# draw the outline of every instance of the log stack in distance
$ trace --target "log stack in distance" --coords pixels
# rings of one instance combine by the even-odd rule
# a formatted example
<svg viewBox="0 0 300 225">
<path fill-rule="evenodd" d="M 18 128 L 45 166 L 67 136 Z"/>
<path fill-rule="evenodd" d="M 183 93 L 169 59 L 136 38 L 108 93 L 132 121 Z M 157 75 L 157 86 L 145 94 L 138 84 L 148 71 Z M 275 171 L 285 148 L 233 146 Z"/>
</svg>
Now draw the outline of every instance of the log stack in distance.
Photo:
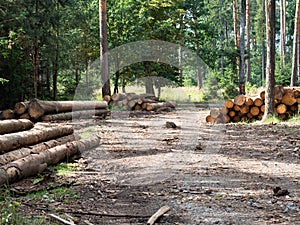
<svg viewBox="0 0 300 225">
<path fill-rule="evenodd" d="M 262 119 L 265 111 L 265 91 L 263 91 L 257 96 L 253 96 L 239 95 L 234 98 L 234 100 L 225 100 L 223 108 L 217 108 L 211 109 L 210 114 L 206 118 L 206 122 L 211 123 L 218 123 L 241 122 L 254 122 Z M 299 113 L 300 109 L 300 88 L 294 87 L 284 87 L 279 85 L 275 87 L 275 94 L 274 98 L 275 112 L 276 116 L 277 116 L 283 120 L 285 120 Z"/>
</svg>

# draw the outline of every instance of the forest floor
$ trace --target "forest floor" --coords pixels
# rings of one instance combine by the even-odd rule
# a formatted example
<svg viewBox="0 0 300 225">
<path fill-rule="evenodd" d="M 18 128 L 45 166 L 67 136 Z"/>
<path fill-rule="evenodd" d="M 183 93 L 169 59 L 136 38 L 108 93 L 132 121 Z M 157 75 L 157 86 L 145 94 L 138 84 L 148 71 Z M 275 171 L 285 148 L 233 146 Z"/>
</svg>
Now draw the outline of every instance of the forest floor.
<svg viewBox="0 0 300 225">
<path fill-rule="evenodd" d="M 96 149 L 82 153 L 82 158 L 76 161 L 76 170 L 59 175 L 51 168 L 44 175 L 44 180 L 34 185 L 32 177 L 11 185 L 11 189 L 16 194 L 46 188 L 50 189 L 41 196 L 15 196 L 15 200 L 21 203 L 19 209 L 22 214 L 47 217 L 50 212 L 63 218 L 68 213 L 77 224 L 101 224 L 105 225 L 132 224 L 146 224 L 148 218 L 162 206 L 167 205 L 171 208 L 157 223 L 174 225 L 215 224 L 300 224 L 300 123 L 292 124 L 285 123 L 264 125 L 258 124 L 244 124 L 210 125 L 205 123 L 205 117 L 209 112 L 196 108 L 192 109 L 187 108 L 164 114 L 131 114 L 124 112 L 113 112 L 111 120 L 87 122 L 96 125 L 93 129 L 83 131 L 82 126 L 75 127 L 81 132 L 98 134 L 101 138 L 101 145 Z M 62 195 L 54 195 L 49 186 L 66 186 L 69 191 Z M 279 187 L 288 191 L 276 192 L 278 196 L 274 195 L 273 189 Z M 174 122 L 178 127 L 166 126 L 166 122 Z"/>
</svg>

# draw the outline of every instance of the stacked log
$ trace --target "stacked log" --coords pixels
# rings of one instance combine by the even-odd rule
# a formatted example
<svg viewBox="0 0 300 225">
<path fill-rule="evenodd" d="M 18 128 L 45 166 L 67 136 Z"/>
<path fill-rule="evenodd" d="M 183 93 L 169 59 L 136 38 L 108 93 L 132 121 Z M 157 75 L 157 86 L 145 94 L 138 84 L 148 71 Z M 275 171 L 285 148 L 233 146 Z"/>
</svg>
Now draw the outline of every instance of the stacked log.
<svg viewBox="0 0 300 225">
<path fill-rule="evenodd" d="M 262 119 L 265 111 L 265 91 L 262 91 L 259 96 L 252 96 L 240 95 L 236 96 L 233 100 L 225 100 L 224 105 L 220 108 L 211 109 L 210 114 L 206 117 L 206 121 L 210 123 L 218 123 L 241 122 L 253 122 Z M 285 120 L 296 114 L 299 114 L 300 106 L 300 88 L 292 87 L 294 88 L 285 88 L 280 85 L 275 87 L 274 106 L 275 104 L 275 114 L 281 119 Z"/>
<path fill-rule="evenodd" d="M 106 118 L 109 114 L 107 101 L 42 101 L 34 98 L 31 102 L 19 102 L 15 104 L 14 110 L 9 109 L 5 110 L 0 113 L 0 120 L 12 119 L 16 118 L 25 119 L 30 119 L 33 121 L 44 121 L 63 120 L 70 120 L 74 118 L 81 118 L 83 119 L 88 118 L 92 118 L 94 115 L 98 118 Z"/>
<path fill-rule="evenodd" d="M 119 93 L 121 94 L 116 94 L 112 95 L 110 102 L 110 103 L 113 107 L 117 107 L 125 110 L 140 111 L 154 111 L 158 112 L 165 111 L 170 111 L 174 110 L 176 106 L 176 102 L 159 102 L 157 97 L 154 96 L 156 95 L 150 94 L 146 94 L 124 93 Z"/>
<path fill-rule="evenodd" d="M 35 126 L 30 120 L 8 120 L 4 121 L 0 121 L 0 131 L 2 131 L 0 138 L 0 186 L 9 183 L 16 181 L 29 176 L 35 175 L 45 170 L 49 166 L 57 163 L 67 158 L 70 158 L 76 155 L 80 155 L 82 152 L 95 147 L 99 145 L 99 137 L 97 136 L 83 140 L 77 140 L 75 139 L 73 127 L 68 125 L 52 125 L 41 123 L 37 123 Z M 9 123 L 12 128 L 9 128 Z"/>
</svg>

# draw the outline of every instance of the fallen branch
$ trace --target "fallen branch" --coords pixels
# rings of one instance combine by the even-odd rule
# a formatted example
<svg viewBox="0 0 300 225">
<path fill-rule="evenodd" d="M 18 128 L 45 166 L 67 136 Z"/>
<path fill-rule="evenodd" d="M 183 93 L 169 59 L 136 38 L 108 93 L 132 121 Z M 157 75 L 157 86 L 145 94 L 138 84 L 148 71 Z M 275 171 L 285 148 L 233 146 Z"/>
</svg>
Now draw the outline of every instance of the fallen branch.
<svg viewBox="0 0 300 225">
<path fill-rule="evenodd" d="M 91 117 L 96 116 L 106 118 L 109 113 L 111 113 L 107 110 L 103 109 L 100 109 L 96 110 L 92 110 L 78 111 L 62 113 L 57 114 L 47 115 L 43 116 L 42 119 L 44 121 L 52 121 L 63 120 L 82 119 L 93 118 Z"/>
<path fill-rule="evenodd" d="M 169 206 L 164 206 L 160 208 L 156 213 L 151 216 L 147 222 L 148 225 L 153 225 L 156 221 L 159 218 L 171 209 L 170 208 Z"/>
<path fill-rule="evenodd" d="M 75 225 L 75 223 L 74 222 L 70 220 L 71 221 L 67 220 L 66 220 L 56 215 L 52 214 L 48 214 L 51 218 L 55 219 L 65 224 L 70 225 Z"/>
</svg>

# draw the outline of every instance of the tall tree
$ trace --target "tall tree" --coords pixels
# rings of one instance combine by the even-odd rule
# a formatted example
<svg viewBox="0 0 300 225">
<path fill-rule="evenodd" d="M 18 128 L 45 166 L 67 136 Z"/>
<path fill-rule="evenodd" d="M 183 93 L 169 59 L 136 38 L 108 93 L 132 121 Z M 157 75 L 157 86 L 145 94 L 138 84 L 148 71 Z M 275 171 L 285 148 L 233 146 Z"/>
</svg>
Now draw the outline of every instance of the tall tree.
<svg viewBox="0 0 300 225">
<path fill-rule="evenodd" d="M 241 11 L 240 30 L 240 65 L 239 78 L 240 90 L 240 94 L 245 94 L 245 31 L 246 13 L 246 0 L 241 0 Z"/>
<path fill-rule="evenodd" d="M 250 49 L 251 39 L 250 33 L 251 27 L 251 15 L 250 4 L 250 0 L 246 0 L 246 40 L 247 58 L 247 70 L 246 81 L 248 82 L 250 81 L 251 73 L 251 53 Z"/>
<path fill-rule="evenodd" d="M 101 72 L 102 90 L 102 94 L 103 98 L 106 95 L 111 95 L 110 82 L 108 63 L 108 51 L 107 22 L 106 1 L 107 0 L 99 0 L 99 17 L 100 37 L 100 56 Z"/>
<path fill-rule="evenodd" d="M 263 119 L 263 121 L 270 115 L 274 115 L 274 97 L 275 75 L 275 30 L 276 16 L 275 18 L 276 1 L 274 0 L 267 0 L 265 1 L 266 19 L 266 28 L 267 50 L 267 62 L 266 69 L 266 92 L 265 111 Z"/>
<path fill-rule="evenodd" d="M 280 63 L 281 69 L 285 66 L 286 50 L 286 0 L 280 0 Z"/>
<path fill-rule="evenodd" d="M 293 47 L 292 66 L 292 70 L 290 86 L 296 86 L 297 81 L 298 63 L 298 57 L 299 57 L 297 53 L 298 52 L 299 38 L 300 20 L 300 0 L 297 0 L 296 3 L 296 9 L 294 23 L 294 34 Z"/>
</svg>

